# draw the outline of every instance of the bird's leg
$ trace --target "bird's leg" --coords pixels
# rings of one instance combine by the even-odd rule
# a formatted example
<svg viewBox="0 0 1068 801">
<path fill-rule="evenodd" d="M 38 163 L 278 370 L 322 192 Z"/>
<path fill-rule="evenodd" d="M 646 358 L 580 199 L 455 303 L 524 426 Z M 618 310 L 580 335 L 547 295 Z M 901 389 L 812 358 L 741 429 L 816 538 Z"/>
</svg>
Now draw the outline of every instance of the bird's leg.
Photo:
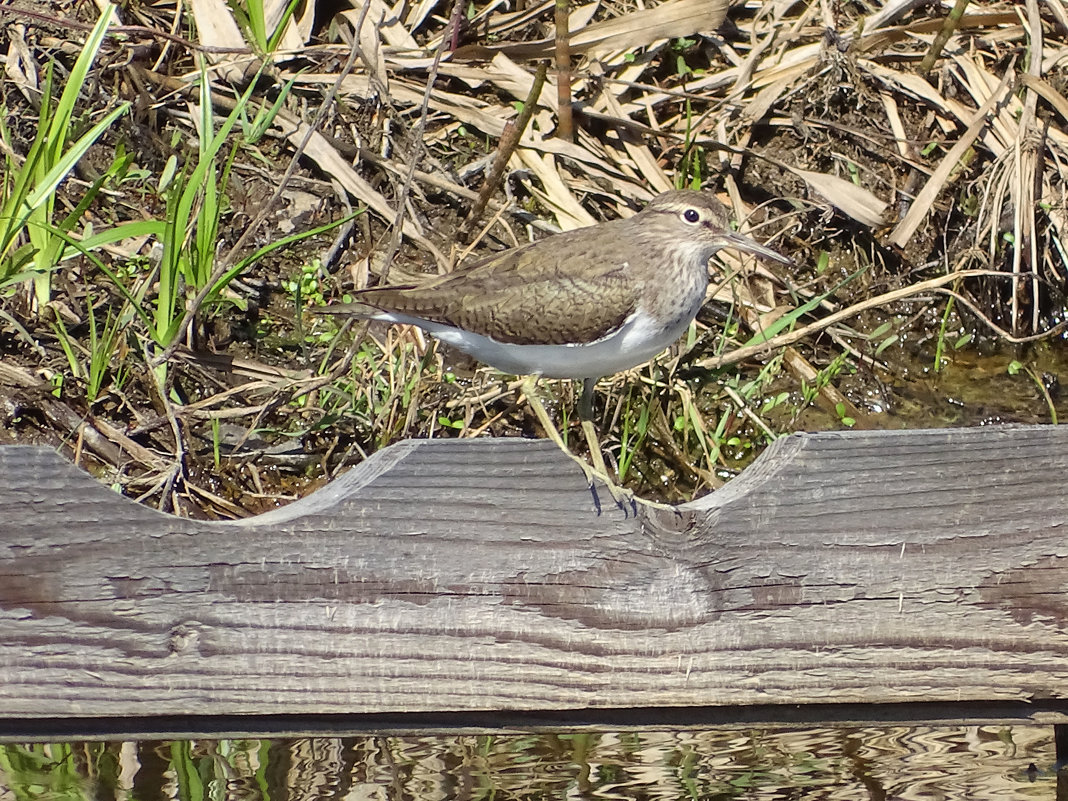
<svg viewBox="0 0 1068 801">
<path fill-rule="evenodd" d="M 552 421 L 536 393 L 537 376 L 527 376 L 522 385 L 521 392 L 547 435 L 559 448 L 580 466 L 591 489 L 595 491 L 595 479 L 601 481 L 607 488 L 616 504 L 625 510 L 635 508 L 635 503 L 633 495 L 615 484 L 608 475 L 601 451 L 596 431 L 590 418 L 592 409 L 592 392 L 595 379 L 586 379 L 582 398 L 579 405 L 579 415 L 594 466 L 592 467 L 569 450 L 556 426 Z"/>
<path fill-rule="evenodd" d="M 592 421 L 593 417 L 593 393 L 596 382 L 596 378 L 585 378 L 583 381 L 583 387 L 578 406 L 578 414 L 581 421 Z"/>
</svg>

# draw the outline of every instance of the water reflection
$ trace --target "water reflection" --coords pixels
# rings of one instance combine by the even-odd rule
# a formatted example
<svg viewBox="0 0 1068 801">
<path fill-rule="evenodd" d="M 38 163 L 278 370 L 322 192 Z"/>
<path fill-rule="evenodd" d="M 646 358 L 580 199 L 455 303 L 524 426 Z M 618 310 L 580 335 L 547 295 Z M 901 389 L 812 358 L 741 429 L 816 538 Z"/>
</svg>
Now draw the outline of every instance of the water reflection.
<svg viewBox="0 0 1068 801">
<path fill-rule="evenodd" d="M 639 799 L 652 801 L 684 799 L 925 799 L 1016 799 L 1056 797 L 1053 733 L 1050 727 L 973 727 L 965 728 L 882 728 L 780 731 L 639 732 L 561 735 L 324 738 L 302 739 L 0 745 L 0 801 L 386 801 L 465 801 L 469 799 Z"/>
</svg>

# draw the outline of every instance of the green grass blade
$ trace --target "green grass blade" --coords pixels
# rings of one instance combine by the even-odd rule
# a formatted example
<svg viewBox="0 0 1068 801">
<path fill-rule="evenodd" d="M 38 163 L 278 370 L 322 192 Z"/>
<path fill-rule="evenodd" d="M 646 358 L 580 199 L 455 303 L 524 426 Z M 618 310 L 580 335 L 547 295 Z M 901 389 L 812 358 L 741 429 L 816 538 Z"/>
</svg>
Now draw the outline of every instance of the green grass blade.
<svg viewBox="0 0 1068 801">
<path fill-rule="evenodd" d="M 109 25 L 115 13 L 114 6 L 107 4 L 104 11 L 96 23 L 72 68 L 51 120 L 47 147 L 52 161 L 62 150 L 66 143 L 74 108 L 78 98 L 84 87 L 89 71 L 106 34 Z"/>
<path fill-rule="evenodd" d="M 216 297 L 229 282 L 252 264 L 272 252 L 288 245 L 333 229 L 345 224 L 364 212 L 364 209 L 359 209 L 339 219 L 310 230 L 289 235 L 262 247 L 240 261 L 220 278 L 213 287 L 209 298 Z"/>
<path fill-rule="evenodd" d="M 26 215 L 42 205 L 54 192 L 58 186 L 92 145 L 117 118 L 129 110 L 131 103 L 125 102 L 108 114 L 89 131 L 81 137 L 45 175 L 42 180 L 26 198 L 23 204 Z"/>
</svg>

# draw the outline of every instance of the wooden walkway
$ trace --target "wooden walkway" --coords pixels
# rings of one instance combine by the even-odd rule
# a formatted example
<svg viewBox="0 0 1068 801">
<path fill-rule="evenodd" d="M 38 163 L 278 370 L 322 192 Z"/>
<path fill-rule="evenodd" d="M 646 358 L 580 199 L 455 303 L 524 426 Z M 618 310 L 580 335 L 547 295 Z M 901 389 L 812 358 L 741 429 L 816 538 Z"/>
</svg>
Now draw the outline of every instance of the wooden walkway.
<svg viewBox="0 0 1068 801">
<path fill-rule="evenodd" d="M 51 452 L 33 447 L 0 447 L 0 734 L 2 738 L 605 728 L 880 722 L 1068 722 L 1068 427 L 994 427 L 977 429 L 799 435 L 781 440 L 726 488 L 675 510 L 598 508 L 577 467 L 548 443 L 527 440 L 409 441 L 389 448 L 313 495 L 280 510 L 241 522 L 209 523 L 171 518 L 121 498 Z"/>
</svg>

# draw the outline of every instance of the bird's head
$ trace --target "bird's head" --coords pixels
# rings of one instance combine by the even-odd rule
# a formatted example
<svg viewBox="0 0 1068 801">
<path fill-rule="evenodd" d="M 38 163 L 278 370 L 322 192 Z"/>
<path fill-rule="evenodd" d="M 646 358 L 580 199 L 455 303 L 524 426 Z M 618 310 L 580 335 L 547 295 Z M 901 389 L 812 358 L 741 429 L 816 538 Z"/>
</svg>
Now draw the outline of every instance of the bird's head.
<svg viewBox="0 0 1068 801">
<path fill-rule="evenodd" d="M 664 193 L 653 199 L 640 214 L 644 218 L 642 227 L 655 232 L 655 239 L 669 244 L 665 247 L 686 248 L 693 250 L 688 255 L 705 262 L 717 250 L 729 248 L 751 253 L 784 264 L 792 264 L 791 260 L 745 236 L 731 229 L 727 208 L 710 193 L 691 190 L 678 190 Z"/>
</svg>

